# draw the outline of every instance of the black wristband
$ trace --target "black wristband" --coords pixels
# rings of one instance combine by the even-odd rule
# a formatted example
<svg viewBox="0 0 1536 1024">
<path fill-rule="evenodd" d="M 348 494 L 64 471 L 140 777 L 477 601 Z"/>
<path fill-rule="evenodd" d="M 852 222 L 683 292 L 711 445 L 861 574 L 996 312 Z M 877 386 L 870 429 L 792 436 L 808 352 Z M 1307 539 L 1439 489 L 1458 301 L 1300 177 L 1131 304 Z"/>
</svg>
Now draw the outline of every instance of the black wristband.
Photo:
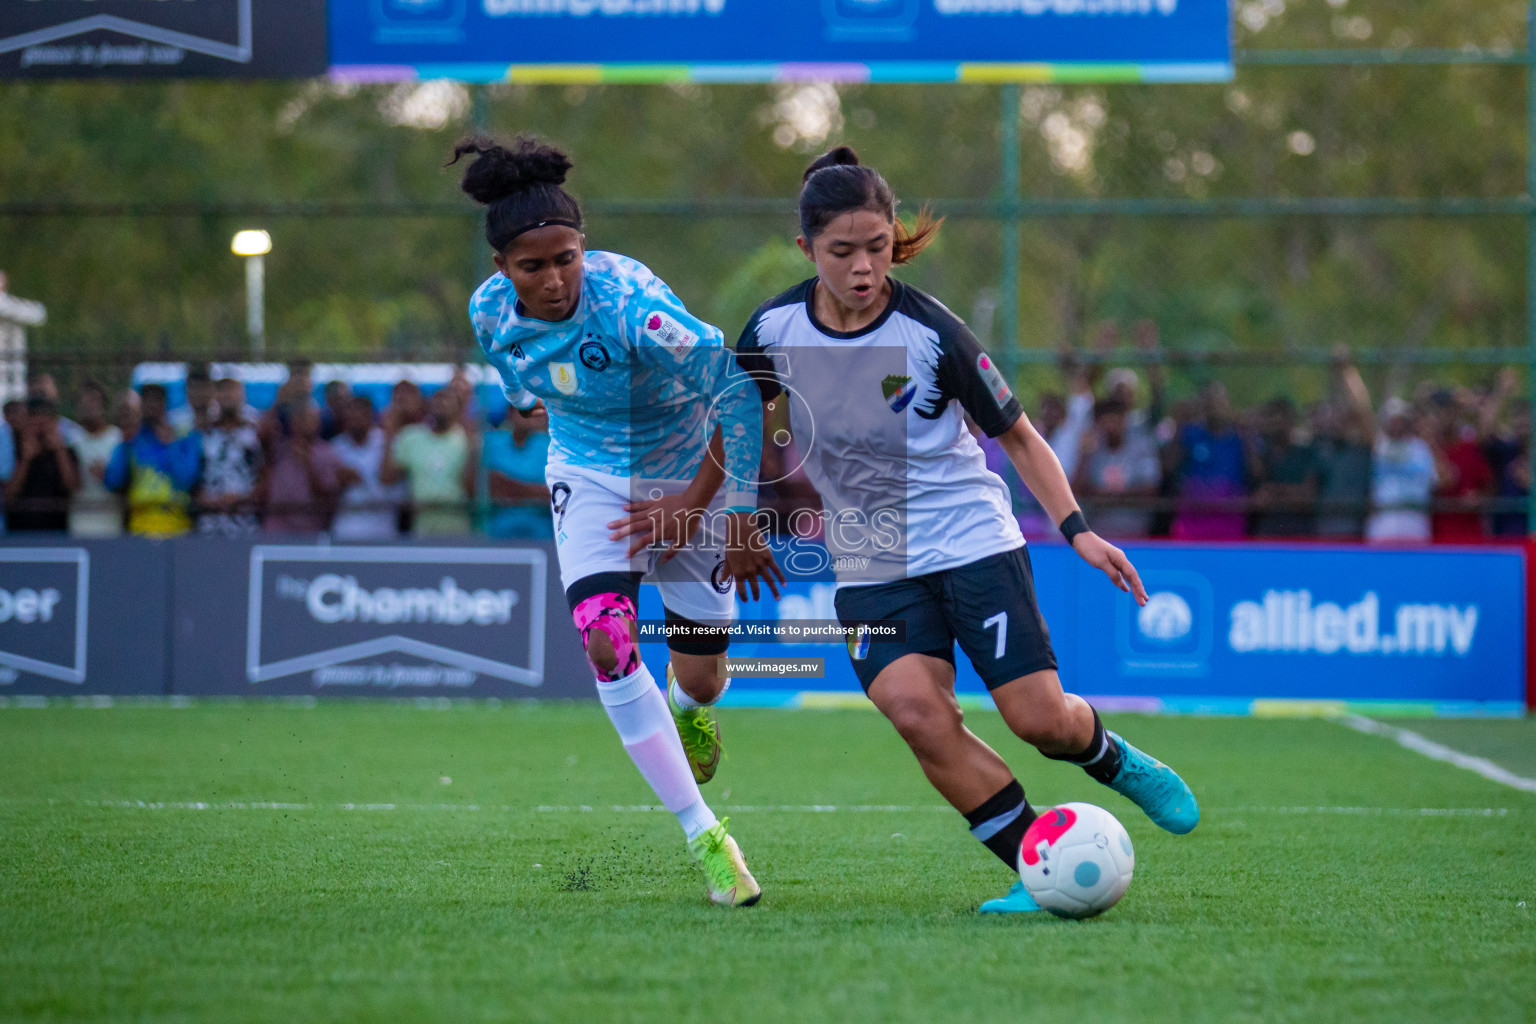
<svg viewBox="0 0 1536 1024">
<path fill-rule="evenodd" d="M 1076 537 L 1081 534 L 1091 532 L 1082 511 L 1075 511 L 1062 521 L 1059 527 L 1068 544 L 1072 545 Z"/>
</svg>

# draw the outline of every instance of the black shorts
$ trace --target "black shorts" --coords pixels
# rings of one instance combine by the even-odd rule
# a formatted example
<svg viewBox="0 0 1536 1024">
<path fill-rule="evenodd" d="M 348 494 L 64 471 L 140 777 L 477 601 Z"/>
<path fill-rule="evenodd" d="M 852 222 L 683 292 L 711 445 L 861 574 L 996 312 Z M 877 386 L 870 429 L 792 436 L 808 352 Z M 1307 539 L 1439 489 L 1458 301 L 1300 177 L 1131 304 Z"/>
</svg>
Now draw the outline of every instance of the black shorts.
<svg viewBox="0 0 1536 1024">
<path fill-rule="evenodd" d="M 990 691 L 1021 676 L 1058 668 L 1047 627 L 1038 607 L 1027 546 L 964 565 L 896 582 L 839 588 L 834 601 L 840 623 L 851 629 L 847 647 L 855 671 L 866 693 L 881 670 L 905 654 L 920 653 L 954 663 L 954 646 L 957 641 Z M 881 619 L 905 621 L 904 641 L 857 640 L 857 624 Z"/>
</svg>

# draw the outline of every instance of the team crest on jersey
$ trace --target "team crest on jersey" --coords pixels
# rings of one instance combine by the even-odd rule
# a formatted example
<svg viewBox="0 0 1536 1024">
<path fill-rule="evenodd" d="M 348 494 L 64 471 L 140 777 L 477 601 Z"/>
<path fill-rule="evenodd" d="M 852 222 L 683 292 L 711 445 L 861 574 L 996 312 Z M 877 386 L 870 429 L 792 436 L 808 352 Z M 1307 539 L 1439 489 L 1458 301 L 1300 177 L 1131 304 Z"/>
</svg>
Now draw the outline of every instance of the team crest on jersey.
<svg viewBox="0 0 1536 1024">
<path fill-rule="evenodd" d="M 883 394 L 893 412 L 900 413 L 909 405 L 916 393 L 916 384 L 909 376 L 892 374 L 885 377 L 882 382 L 881 386 Z"/>
<path fill-rule="evenodd" d="M 722 560 L 717 562 L 711 573 L 710 582 L 718 594 L 725 595 L 731 593 L 734 588 L 734 583 L 726 574 L 725 562 Z"/>
<path fill-rule="evenodd" d="M 1013 397 L 1011 390 L 996 365 L 986 354 L 982 353 L 978 356 L 977 365 L 978 371 L 983 381 L 1000 409 L 1004 407 Z"/>
<path fill-rule="evenodd" d="M 553 387 L 562 394 L 569 396 L 576 393 L 578 385 L 574 362 L 551 362 L 549 366 Z"/>
<path fill-rule="evenodd" d="M 698 336 L 685 328 L 682 324 L 665 312 L 658 311 L 649 315 L 645 324 L 645 332 L 651 339 L 664 347 L 678 360 L 682 360 L 698 340 Z"/>
<path fill-rule="evenodd" d="M 600 372 L 606 369 L 611 363 L 611 357 L 602 344 L 596 338 L 590 337 L 580 346 L 578 354 L 581 363 L 588 368 L 596 372 Z"/>
</svg>

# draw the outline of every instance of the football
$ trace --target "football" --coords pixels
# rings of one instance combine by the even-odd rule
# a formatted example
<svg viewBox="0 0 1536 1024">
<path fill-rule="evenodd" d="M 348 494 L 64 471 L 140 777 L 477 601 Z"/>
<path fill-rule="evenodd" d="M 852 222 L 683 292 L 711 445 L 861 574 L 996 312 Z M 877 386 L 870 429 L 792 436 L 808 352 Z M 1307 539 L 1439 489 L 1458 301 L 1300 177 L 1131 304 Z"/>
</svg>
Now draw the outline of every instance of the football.
<svg viewBox="0 0 1536 1024">
<path fill-rule="evenodd" d="M 1134 868 L 1134 850 L 1126 830 L 1109 811 L 1087 803 L 1068 803 L 1045 811 L 1026 831 L 1019 853 L 1018 871 L 1026 889 L 1042 908 L 1060 917 L 1079 919 L 1097 916 L 1116 904 L 1129 886 Z"/>
</svg>

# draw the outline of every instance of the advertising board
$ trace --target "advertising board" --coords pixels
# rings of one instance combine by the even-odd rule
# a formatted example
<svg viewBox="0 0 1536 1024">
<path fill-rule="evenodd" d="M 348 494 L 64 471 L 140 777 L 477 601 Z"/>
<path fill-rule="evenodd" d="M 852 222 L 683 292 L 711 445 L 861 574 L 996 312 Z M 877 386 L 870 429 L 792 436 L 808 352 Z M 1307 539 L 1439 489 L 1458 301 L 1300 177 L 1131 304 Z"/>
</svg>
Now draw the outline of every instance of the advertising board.
<svg viewBox="0 0 1536 1024">
<path fill-rule="evenodd" d="M 29 543 L 9 537 L 0 549 L 0 696 L 15 693 L 54 695 L 147 694 L 162 695 L 168 692 L 167 631 L 168 558 L 163 546 L 149 541 L 70 542 L 65 538 Z"/>
<path fill-rule="evenodd" d="M 277 78 L 323 75 L 328 65 L 326 0 L 8 0 L 0 5 L 0 77 L 45 78 L 206 77 Z"/>
<path fill-rule="evenodd" d="M 550 572 L 552 552 L 544 547 L 464 544 L 359 546 L 292 543 L 269 544 L 187 540 L 176 547 L 174 692 L 273 695 L 591 696 L 590 674 L 565 610 L 557 575 Z"/>
<path fill-rule="evenodd" d="M 452 77 L 471 81 L 626 82 L 686 81 L 729 82 L 807 79 L 858 81 L 1213 81 L 1231 77 L 1229 12 L 1226 0 L 774 0 L 381 0 L 331 0 L 330 13 L 334 74 L 361 79 Z"/>
<path fill-rule="evenodd" d="M 1030 547 L 1038 596 L 1067 689 L 1126 708 L 1247 713 L 1257 702 L 1275 709 L 1327 701 L 1401 705 L 1426 712 L 1518 714 L 1526 702 L 1526 567 L 1518 549 L 1379 550 L 1360 547 L 1142 544 L 1126 546 L 1147 587 L 1150 602 L 1142 609 L 1061 544 L 1037 544 Z M 733 643 L 732 657 L 824 657 L 827 676 L 821 680 L 740 679 L 732 683 L 733 700 L 745 703 L 796 702 L 804 690 L 858 695 L 860 689 L 841 644 L 749 641 Z M 835 619 L 833 582 L 825 571 L 794 579 L 784 600 L 748 602 L 738 609 L 742 620 Z M 981 696 L 986 691 L 964 655 L 956 652 L 958 691 Z M 662 614 L 652 595 L 641 617 Z M 794 552 L 781 548 L 781 562 L 795 562 Z"/>
</svg>

